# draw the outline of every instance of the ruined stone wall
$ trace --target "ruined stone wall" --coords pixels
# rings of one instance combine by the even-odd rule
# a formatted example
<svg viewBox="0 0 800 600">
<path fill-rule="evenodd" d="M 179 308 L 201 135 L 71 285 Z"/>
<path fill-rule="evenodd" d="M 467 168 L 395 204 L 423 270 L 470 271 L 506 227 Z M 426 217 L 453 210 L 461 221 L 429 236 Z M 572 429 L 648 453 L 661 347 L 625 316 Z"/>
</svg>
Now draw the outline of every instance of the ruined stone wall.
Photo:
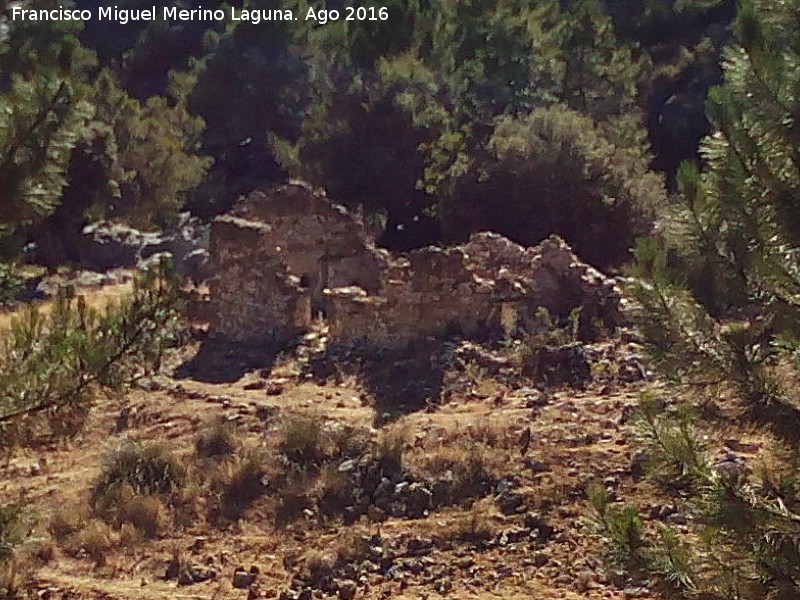
<svg viewBox="0 0 800 600">
<path fill-rule="evenodd" d="M 289 273 L 282 253 L 264 242 L 270 226 L 231 216 L 222 216 L 214 220 L 211 230 L 210 245 L 212 276 L 209 280 L 211 329 L 212 335 L 234 341 L 282 344 L 294 338 L 309 326 L 311 319 L 311 306 L 309 292 L 300 286 L 299 279 Z"/>
<path fill-rule="evenodd" d="M 471 268 L 482 277 L 493 280 L 498 284 L 512 287 L 517 291 L 511 296 L 527 300 L 519 304 L 521 310 L 520 319 L 524 321 L 531 320 L 538 307 L 545 307 L 552 316 L 566 318 L 574 308 L 580 307 L 583 321 L 601 321 L 606 327 L 613 328 L 623 320 L 622 294 L 614 281 L 580 260 L 560 237 L 552 236 L 534 247 L 525 248 L 497 234 L 484 232 L 472 236 L 464 248 L 468 255 Z"/>
<path fill-rule="evenodd" d="M 464 251 L 458 248 L 445 249 L 431 247 L 412 251 L 408 257 L 395 260 L 390 268 L 385 271 L 380 295 L 371 296 L 359 288 L 332 289 L 328 293 L 330 309 L 328 315 L 331 338 L 341 343 L 347 343 L 367 337 L 370 342 L 389 347 L 402 347 L 414 340 L 430 336 L 461 335 L 468 337 L 484 337 L 488 332 L 497 330 L 500 323 L 500 306 L 496 301 L 489 283 L 480 279 L 468 268 Z"/>
<path fill-rule="evenodd" d="M 360 220 L 304 185 L 292 184 L 253 194 L 230 214 L 215 220 L 211 236 L 212 269 L 211 294 L 217 316 L 211 326 L 215 333 L 236 339 L 264 339 L 286 342 L 310 324 L 311 308 L 322 310 L 329 325 L 330 342 L 344 344 L 360 340 L 395 349 L 422 338 L 458 335 L 479 339 L 524 327 L 535 319 L 537 309 L 544 306 L 553 316 L 564 317 L 580 306 L 585 324 L 600 320 L 611 329 L 621 320 L 620 293 L 612 281 L 579 260 L 563 240 L 554 236 L 534 248 L 524 248 L 495 233 L 475 234 L 465 246 L 449 248 L 426 247 L 397 257 L 374 247 Z"/>
<path fill-rule="evenodd" d="M 267 226 L 262 232 L 261 243 L 272 247 L 282 255 L 291 273 L 299 277 L 309 290 L 316 309 L 324 309 L 324 289 L 356 285 L 371 293 L 379 292 L 380 274 L 385 267 L 385 254 L 377 250 L 368 238 L 363 223 L 340 206 L 332 203 L 322 194 L 301 183 L 291 183 L 270 189 L 253 192 L 245 201 L 234 208 L 232 215 L 263 223 Z"/>
</svg>

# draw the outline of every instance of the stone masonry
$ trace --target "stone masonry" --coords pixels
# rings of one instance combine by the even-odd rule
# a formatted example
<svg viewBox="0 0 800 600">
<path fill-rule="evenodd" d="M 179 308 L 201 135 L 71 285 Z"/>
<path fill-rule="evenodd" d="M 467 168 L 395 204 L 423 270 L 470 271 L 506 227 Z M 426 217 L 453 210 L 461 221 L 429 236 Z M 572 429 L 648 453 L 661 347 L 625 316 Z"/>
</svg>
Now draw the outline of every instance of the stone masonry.
<svg viewBox="0 0 800 600">
<path fill-rule="evenodd" d="M 295 183 L 281 186 L 268 191 L 256 191 L 232 210 L 231 215 L 263 225 L 260 246 L 285 262 L 290 272 L 300 278 L 303 286 L 308 288 L 315 310 L 323 309 L 325 289 L 354 285 L 362 288 L 369 293 L 377 293 L 380 288 L 380 272 L 386 268 L 388 254 L 377 251 L 369 241 L 363 223 L 349 214 L 343 207 L 332 203 L 321 193 L 316 193 L 307 185 Z"/>
<path fill-rule="evenodd" d="M 622 319 L 623 300 L 613 281 L 579 260 L 564 242 L 555 236 L 532 248 L 524 248 L 499 235 L 490 233 L 474 234 L 466 245 L 449 248 L 425 247 L 399 256 L 375 247 L 360 219 L 304 184 L 292 183 L 257 192 L 212 223 L 210 247 L 212 276 L 209 280 L 213 335 L 234 340 L 282 344 L 288 342 L 310 326 L 313 316 L 320 314 L 327 320 L 331 344 L 347 344 L 360 341 L 396 349 L 419 339 L 457 335 L 480 339 L 523 328 L 543 306 L 553 315 L 564 317 L 579 306 L 583 316 L 613 329 Z"/>
<path fill-rule="evenodd" d="M 269 226 L 232 216 L 224 216 L 216 219 L 213 224 L 210 245 L 212 277 L 209 283 L 211 295 L 211 331 L 233 341 L 282 344 L 305 330 L 311 323 L 311 299 L 307 289 L 301 286 L 299 278 L 291 274 L 281 256 L 262 241 L 270 232 Z"/>
</svg>

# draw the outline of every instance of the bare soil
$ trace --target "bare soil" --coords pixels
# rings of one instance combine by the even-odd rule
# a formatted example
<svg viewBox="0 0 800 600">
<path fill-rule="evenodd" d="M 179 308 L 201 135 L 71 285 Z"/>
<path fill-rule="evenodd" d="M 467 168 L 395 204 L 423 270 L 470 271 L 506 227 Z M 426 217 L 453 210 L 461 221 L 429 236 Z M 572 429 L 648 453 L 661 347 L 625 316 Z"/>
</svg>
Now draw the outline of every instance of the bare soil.
<svg viewBox="0 0 800 600">
<path fill-rule="evenodd" d="M 278 363 L 269 374 L 242 367 L 238 379 L 214 383 L 176 369 L 201 349 L 197 342 L 173 356 L 173 374 L 117 397 L 99 397 L 82 434 L 70 441 L 46 441 L 36 447 L 19 450 L 0 467 L 0 498 L 22 504 L 32 515 L 30 537 L 19 553 L 17 578 L 30 598 L 75 599 L 276 598 L 289 587 L 311 557 L 358 537 L 392 550 L 393 574 L 360 566 L 356 598 L 556 599 L 658 597 L 609 572 L 603 562 L 604 545 L 587 522 L 586 485 L 601 484 L 647 515 L 658 499 L 646 482 L 634 480 L 630 471 L 631 440 L 623 423 L 645 383 L 608 390 L 552 390 L 534 407 L 525 391 L 483 375 L 461 383 L 441 406 L 409 413 L 375 431 L 375 408 L 355 378 L 320 385 L 298 377 L 291 362 Z M 491 493 L 471 507 L 467 503 L 433 511 L 422 519 L 392 518 L 377 523 L 366 517 L 347 527 L 339 520 L 324 522 L 312 516 L 276 526 L 267 500 L 255 502 L 239 522 L 213 523 L 204 517 L 207 507 L 199 506 L 196 520 L 163 528 L 154 539 L 129 539 L 112 528 L 100 562 L 81 552 L 71 554 L 53 540 L 47 525 L 56 513 L 87 511 L 89 494 L 106 456 L 129 440 L 164 443 L 188 464 L 193 463 L 197 433 L 217 417 L 235 420 L 240 444 L 267 447 L 274 441 L 280 416 L 299 412 L 313 414 L 329 423 L 347 423 L 380 433 L 397 432 L 406 440 L 405 461 L 422 469 L 438 454 L 461 451 L 472 440 L 484 440 L 485 461 L 499 478 L 512 478 L 524 500 L 521 510 L 505 515 L 498 507 L 498 495 Z M 163 578 L 170 561 L 175 557 L 214 569 L 216 578 L 188 586 Z M 474 516 L 491 532 L 487 542 L 467 542 L 452 533 Z M 258 568 L 257 583 L 248 590 L 233 588 L 234 570 Z M 547 540 L 528 535 L 525 526 L 535 517 L 553 529 Z M 89 294 L 93 303 L 100 304 L 124 292 L 124 285 Z M 431 544 L 421 555 L 408 551 L 413 538 Z M 280 393 L 267 394 L 261 382 L 280 380 Z M 123 408 L 131 415 L 127 428 L 119 432 L 117 422 Z M 35 555 L 49 545 L 52 555 L 40 560 Z M 524 444 L 526 428 L 531 431 L 529 444 Z M 222 357 L 237 365 L 235 356 Z M 265 422 L 264 414 L 277 415 Z"/>
</svg>

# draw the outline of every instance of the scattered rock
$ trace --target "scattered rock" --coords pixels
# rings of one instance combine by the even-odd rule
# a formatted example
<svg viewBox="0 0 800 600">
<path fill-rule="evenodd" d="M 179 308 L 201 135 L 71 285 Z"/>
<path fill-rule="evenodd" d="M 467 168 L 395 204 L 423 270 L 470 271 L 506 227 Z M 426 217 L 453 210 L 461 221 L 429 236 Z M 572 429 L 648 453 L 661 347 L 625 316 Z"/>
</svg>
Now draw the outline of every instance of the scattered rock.
<svg viewBox="0 0 800 600">
<path fill-rule="evenodd" d="M 250 382 L 244 385 L 243 388 L 245 390 L 256 390 L 265 389 L 268 383 L 262 380 L 257 380 L 259 381 Z"/>
<path fill-rule="evenodd" d="M 201 551 L 206 546 L 208 539 L 206 536 L 197 536 L 193 541 L 190 547 L 190 551 L 195 553 Z"/>
<path fill-rule="evenodd" d="M 512 491 L 507 491 L 497 495 L 497 502 L 499 510 L 505 515 L 512 515 L 524 511 L 525 497 L 520 493 Z"/>
<path fill-rule="evenodd" d="M 535 567 L 540 568 L 548 564 L 551 558 L 544 552 L 535 552 L 533 556 L 533 563 Z"/>
<path fill-rule="evenodd" d="M 646 473 L 648 461 L 647 454 L 642 450 L 635 450 L 630 457 L 629 470 L 632 477 L 636 480 L 641 479 Z"/>
<path fill-rule="evenodd" d="M 270 381 L 265 383 L 265 387 L 267 396 L 278 396 L 284 393 L 284 386 L 280 382 Z"/>
<path fill-rule="evenodd" d="M 309 587 L 304 587 L 297 596 L 297 600 L 312 600 L 313 596 L 313 589 Z"/>
<path fill-rule="evenodd" d="M 195 564 L 190 564 L 179 573 L 177 582 L 179 586 L 185 586 L 210 580 L 215 579 L 218 575 L 216 570 L 212 568 Z"/>
<path fill-rule="evenodd" d="M 245 589 L 250 587 L 255 582 L 258 572 L 257 568 L 253 567 L 252 566 L 249 572 L 240 567 L 234 571 L 232 583 L 233 587 L 239 589 Z"/>
<path fill-rule="evenodd" d="M 355 581 L 349 580 L 338 581 L 338 595 L 340 599 L 345 600 L 352 600 L 356 597 L 357 589 L 357 585 Z"/>
</svg>

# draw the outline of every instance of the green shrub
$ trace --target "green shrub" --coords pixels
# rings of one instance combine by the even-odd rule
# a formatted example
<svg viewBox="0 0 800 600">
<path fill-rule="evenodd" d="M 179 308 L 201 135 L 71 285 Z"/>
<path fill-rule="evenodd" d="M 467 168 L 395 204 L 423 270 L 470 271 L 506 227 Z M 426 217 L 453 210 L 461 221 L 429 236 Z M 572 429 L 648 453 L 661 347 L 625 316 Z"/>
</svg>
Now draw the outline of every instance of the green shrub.
<svg viewBox="0 0 800 600">
<path fill-rule="evenodd" d="M 111 506 L 119 504 L 129 492 L 138 495 L 167 494 L 182 487 L 186 478 L 186 470 L 177 457 L 164 447 L 156 444 L 146 445 L 131 443 L 113 453 L 107 458 L 101 474 L 92 491 L 91 502 L 94 507 Z"/>
<path fill-rule="evenodd" d="M 656 207 L 665 203 L 665 190 L 661 177 L 649 171 L 649 160 L 644 151 L 618 145 L 591 118 L 561 106 L 537 109 L 520 117 L 505 116 L 496 120 L 493 133 L 481 158 L 456 178 L 443 198 L 444 225 L 450 237 L 460 239 L 475 231 L 488 230 L 499 232 L 522 244 L 533 245 L 554 233 L 564 238 L 582 258 L 599 267 L 619 265 L 630 260 L 630 249 L 637 237 L 648 233 L 653 226 Z"/>
<path fill-rule="evenodd" d="M 592 519 L 595 526 L 600 534 L 607 542 L 609 554 L 612 563 L 625 567 L 631 571 L 639 573 L 647 564 L 645 533 L 644 526 L 637 510 L 630 505 L 612 506 L 608 492 L 605 488 L 598 486 L 592 486 L 586 491 L 593 512 Z"/>
<path fill-rule="evenodd" d="M 678 535 L 674 530 L 666 525 L 658 523 L 658 536 L 653 546 L 653 570 L 658 573 L 675 589 L 681 591 L 695 590 L 695 570 L 693 566 L 696 559 L 691 549 Z"/>
<path fill-rule="evenodd" d="M 663 408 L 655 398 L 647 394 L 643 394 L 640 401 L 640 408 L 636 424 L 640 440 L 646 449 L 648 465 L 648 473 L 659 483 L 671 485 L 685 485 L 703 483 L 708 477 L 709 469 L 705 451 L 705 444 L 701 433 L 694 424 L 695 419 L 692 411 L 684 407 L 671 414 L 665 414 Z"/>
<path fill-rule="evenodd" d="M 0 261 L 0 307 L 8 306 L 13 303 L 17 295 L 22 289 L 24 285 L 24 281 L 22 276 L 19 272 L 17 265 L 12 263 Z"/>
<path fill-rule="evenodd" d="M 71 436 L 81 429 L 92 400 L 99 388 L 120 389 L 139 377 L 158 371 L 164 353 L 176 340 L 182 306 L 178 284 L 165 264 L 160 269 L 144 274 L 135 282 L 133 292 L 118 305 L 112 305 L 101 311 L 88 307 L 82 297 L 76 299 L 71 289 L 62 289 L 55 298 L 48 313 L 32 306 L 13 320 L 9 329 L 0 333 L 0 445 L 7 446 L 35 440 L 38 429 L 44 427 L 55 435 Z"/>
</svg>

